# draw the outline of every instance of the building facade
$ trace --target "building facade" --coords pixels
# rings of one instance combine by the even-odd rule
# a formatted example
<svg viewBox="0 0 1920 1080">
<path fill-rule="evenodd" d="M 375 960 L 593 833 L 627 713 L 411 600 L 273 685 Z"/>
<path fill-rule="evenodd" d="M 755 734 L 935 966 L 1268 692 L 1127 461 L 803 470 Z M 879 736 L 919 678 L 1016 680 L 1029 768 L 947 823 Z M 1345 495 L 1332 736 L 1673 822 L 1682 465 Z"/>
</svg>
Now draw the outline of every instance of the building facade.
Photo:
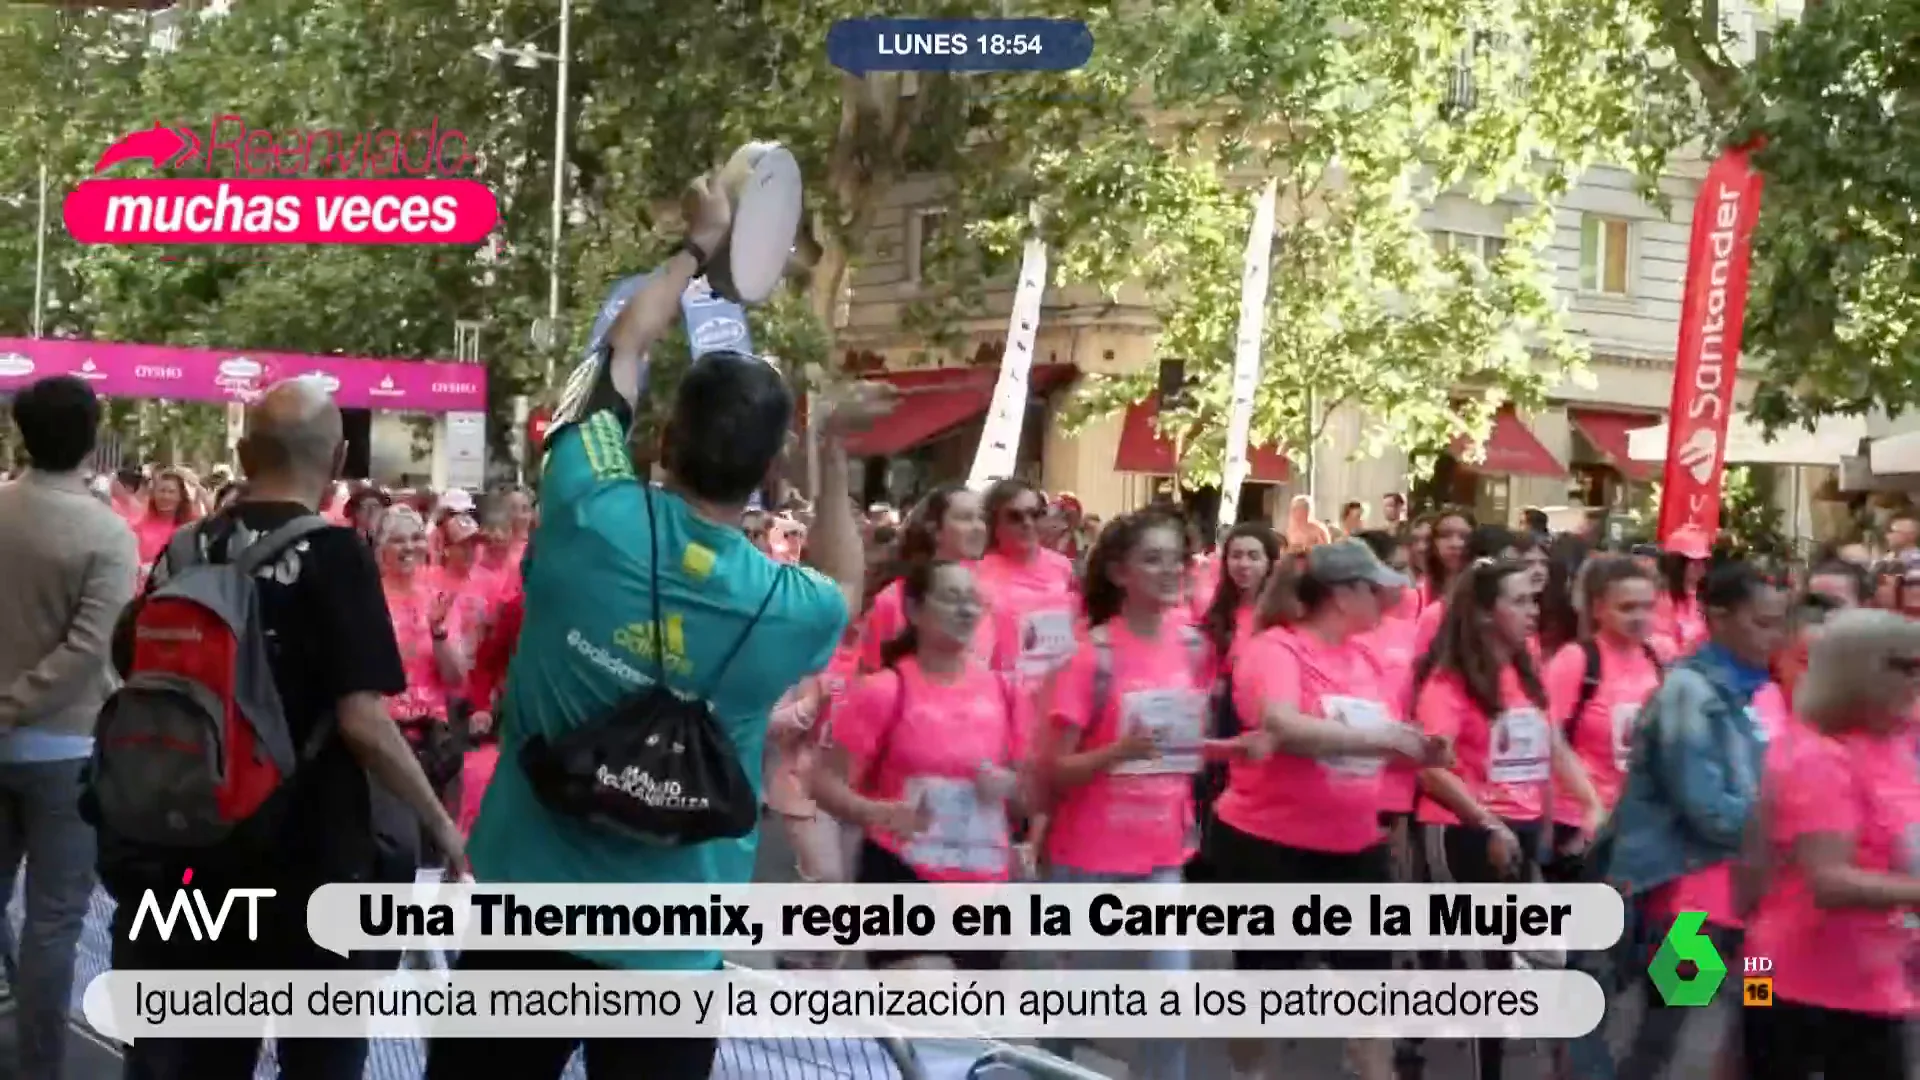
<svg viewBox="0 0 1920 1080">
<path fill-rule="evenodd" d="M 1626 509 L 1658 478 L 1659 465 L 1629 459 L 1629 432 L 1661 423 L 1670 399 L 1694 196 L 1707 162 L 1683 159 L 1661 183 L 1671 216 L 1636 195 L 1633 176 L 1621 168 L 1595 167 L 1554 207 L 1555 233 L 1545 258 L 1554 269 L 1566 323 L 1588 345 L 1592 358 L 1586 377 L 1551 388 L 1549 406 L 1531 415 L 1502 414 L 1481 452 L 1447 456 L 1421 491 L 1429 501 L 1473 506 L 1482 520 L 1516 521 L 1525 507 Z M 875 220 L 865 259 L 851 274 L 835 329 L 843 361 L 853 372 L 919 386 L 904 399 L 901 424 L 854 447 L 867 461 L 856 481 L 870 497 L 904 501 L 934 482 L 965 477 L 988 402 L 1012 299 L 1010 286 L 989 296 L 989 315 L 962 328 L 968 346 L 944 355 L 904 325 L 904 311 L 920 295 L 922 254 L 935 231 L 948 226 L 936 178 L 925 177 L 895 186 Z M 1021 456 L 1023 472 L 1049 491 L 1072 491 L 1092 513 L 1108 515 L 1136 508 L 1171 486 L 1180 453 L 1154 435 L 1150 403 L 1069 434 L 1062 418 L 1076 379 L 1087 373 L 1135 373 L 1155 366 L 1155 319 L 1143 293 L 1123 291 L 1117 302 L 1069 282 L 1048 289 L 1035 350 L 1033 394 Z M 1408 490 L 1407 461 L 1398 452 L 1367 458 L 1358 453 L 1366 418 L 1348 409 L 1329 416 L 1324 441 L 1308 463 L 1256 452 L 1241 510 L 1276 514 L 1294 494 L 1311 494 L 1318 518 L 1334 521 L 1347 501 L 1363 501 L 1373 522 L 1383 494 Z M 1483 204 L 1464 195 L 1444 194 L 1424 212 L 1421 223 L 1438 245 L 1489 258 L 1499 251 L 1517 204 Z M 1775 16 L 1740 7 L 1727 19 L 1748 59 L 1766 48 Z M 1807 499 L 1795 494 L 1789 532 L 1811 533 Z M 1782 484 L 1801 494 L 1816 489 L 1823 477 L 1799 475 Z"/>
</svg>

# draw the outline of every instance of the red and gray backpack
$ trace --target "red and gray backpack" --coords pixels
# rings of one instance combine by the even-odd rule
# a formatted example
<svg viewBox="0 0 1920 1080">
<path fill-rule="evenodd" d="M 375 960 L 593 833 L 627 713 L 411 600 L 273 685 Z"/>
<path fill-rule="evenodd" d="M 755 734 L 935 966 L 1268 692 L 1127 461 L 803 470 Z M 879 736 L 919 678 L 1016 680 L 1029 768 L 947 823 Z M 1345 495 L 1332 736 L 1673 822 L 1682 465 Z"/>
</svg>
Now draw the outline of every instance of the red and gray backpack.
<svg viewBox="0 0 1920 1080">
<path fill-rule="evenodd" d="M 206 848 L 222 843 L 258 812 L 320 746 L 333 724 L 323 723 L 298 755 L 271 670 L 255 575 L 291 546 L 330 524 L 309 514 L 256 539 L 223 562 L 210 561 L 203 545 L 213 539 L 202 527 L 179 531 L 163 555 L 167 577 L 139 602 L 132 618 L 132 659 L 122 686 L 106 703 L 99 717 L 89 775 L 90 794 L 100 827 L 127 841 L 173 848 Z"/>
</svg>

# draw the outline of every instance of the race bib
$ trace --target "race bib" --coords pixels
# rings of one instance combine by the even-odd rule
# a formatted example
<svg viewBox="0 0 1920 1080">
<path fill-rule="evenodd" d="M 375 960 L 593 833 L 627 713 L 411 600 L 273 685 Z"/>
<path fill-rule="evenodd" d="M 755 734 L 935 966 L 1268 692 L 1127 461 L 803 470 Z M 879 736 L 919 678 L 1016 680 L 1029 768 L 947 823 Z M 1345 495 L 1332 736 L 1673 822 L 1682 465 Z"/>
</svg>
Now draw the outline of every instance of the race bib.
<svg viewBox="0 0 1920 1080">
<path fill-rule="evenodd" d="M 1121 732 L 1128 733 L 1138 730 L 1150 733 L 1159 750 L 1159 756 L 1150 760 L 1128 762 L 1114 769 L 1114 775 L 1138 775 L 1199 772 L 1201 765 L 1201 745 L 1204 740 L 1204 695 L 1192 690 L 1161 689 L 1129 692 L 1121 697 Z"/>
<path fill-rule="evenodd" d="M 1380 702 L 1355 697 L 1323 695 L 1321 699 L 1321 710 L 1325 719 L 1358 730 L 1377 730 L 1394 722 Z M 1377 775 L 1384 764 L 1384 759 L 1377 756 L 1355 756 L 1322 759 L 1321 764 L 1324 769 L 1338 775 L 1352 777 L 1368 777 Z"/>
<path fill-rule="evenodd" d="M 1067 609 L 1030 612 L 1021 621 L 1019 664 L 1022 675 L 1037 676 L 1049 674 L 1072 656 L 1074 649 L 1074 617 Z"/>
<path fill-rule="evenodd" d="M 1551 732 L 1545 716 L 1536 708 L 1507 709 L 1495 722 L 1491 731 L 1487 780 L 1495 784 L 1521 784 L 1544 783 L 1550 776 Z"/>
<path fill-rule="evenodd" d="M 1627 771 L 1631 756 L 1633 735 L 1640 710 L 1638 705 L 1623 702 L 1614 705 L 1611 715 L 1611 730 L 1613 754 L 1616 768 L 1623 773 Z"/>
<path fill-rule="evenodd" d="M 973 780 L 921 777 L 908 780 L 905 791 L 906 800 L 923 805 L 927 811 L 927 828 L 908 842 L 902 856 L 909 865 L 935 871 L 993 875 L 1003 873 L 1008 866 L 1009 836 L 1004 803 L 981 801 Z"/>
<path fill-rule="evenodd" d="M 1191 782 L 1175 776 L 1124 776 L 1117 771 L 1109 777 L 1105 815 L 1107 828 L 1111 833 L 1127 835 L 1130 841 L 1147 842 L 1162 834 L 1186 835 L 1192 823 L 1186 819 L 1191 807 Z"/>
</svg>

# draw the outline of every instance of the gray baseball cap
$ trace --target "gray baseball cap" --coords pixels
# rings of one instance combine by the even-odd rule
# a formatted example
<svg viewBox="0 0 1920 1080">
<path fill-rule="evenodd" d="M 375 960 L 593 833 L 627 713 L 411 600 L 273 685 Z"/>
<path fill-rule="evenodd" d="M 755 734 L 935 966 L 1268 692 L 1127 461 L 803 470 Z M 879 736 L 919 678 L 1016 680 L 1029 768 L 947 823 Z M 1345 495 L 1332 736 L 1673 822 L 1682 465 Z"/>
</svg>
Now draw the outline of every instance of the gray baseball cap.
<svg viewBox="0 0 1920 1080">
<path fill-rule="evenodd" d="M 1315 578 L 1327 584 L 1342 584 L 1363 581 L 1383 587 L 1404 588 L 1410 585 L 1409 579 L 1382 563 L 1364 542 L 1350 539 L 1312 547 L 1308 554 L 1308 572 Z"/>
</svg>

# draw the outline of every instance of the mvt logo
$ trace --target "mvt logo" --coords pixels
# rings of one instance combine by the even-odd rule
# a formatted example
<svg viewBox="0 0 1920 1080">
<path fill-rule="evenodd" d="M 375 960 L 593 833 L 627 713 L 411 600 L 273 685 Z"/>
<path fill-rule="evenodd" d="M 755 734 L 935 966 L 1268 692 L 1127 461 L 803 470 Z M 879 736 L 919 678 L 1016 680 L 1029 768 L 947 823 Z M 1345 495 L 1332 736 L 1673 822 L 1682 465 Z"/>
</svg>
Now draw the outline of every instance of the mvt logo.
<svg viewBox="0 0 1920 1080">
<path fill-rule="evenodd" d="M 163 914 L 160 900 L 154 890 L 146 890 L 141 899 L 128 935 L 130 942 L 139 940 L 141 932 L 150 919 L 160 940 L 169 943 L 177 923 L 184 921 L 186 929 L 195 941 L 218 941 L 236 899 L 244 900 L 248 907 L 247 940 L 258 941 L 258 908 L 260 900 L 275 897 L 275 889 L 245 888 L 228 890 L 216 912 L 201 889 L 189 888 L 194 871 L 187 869 L 182 878 L 182 888 L 174 891 L 171 903 Z"/>
</svg>

